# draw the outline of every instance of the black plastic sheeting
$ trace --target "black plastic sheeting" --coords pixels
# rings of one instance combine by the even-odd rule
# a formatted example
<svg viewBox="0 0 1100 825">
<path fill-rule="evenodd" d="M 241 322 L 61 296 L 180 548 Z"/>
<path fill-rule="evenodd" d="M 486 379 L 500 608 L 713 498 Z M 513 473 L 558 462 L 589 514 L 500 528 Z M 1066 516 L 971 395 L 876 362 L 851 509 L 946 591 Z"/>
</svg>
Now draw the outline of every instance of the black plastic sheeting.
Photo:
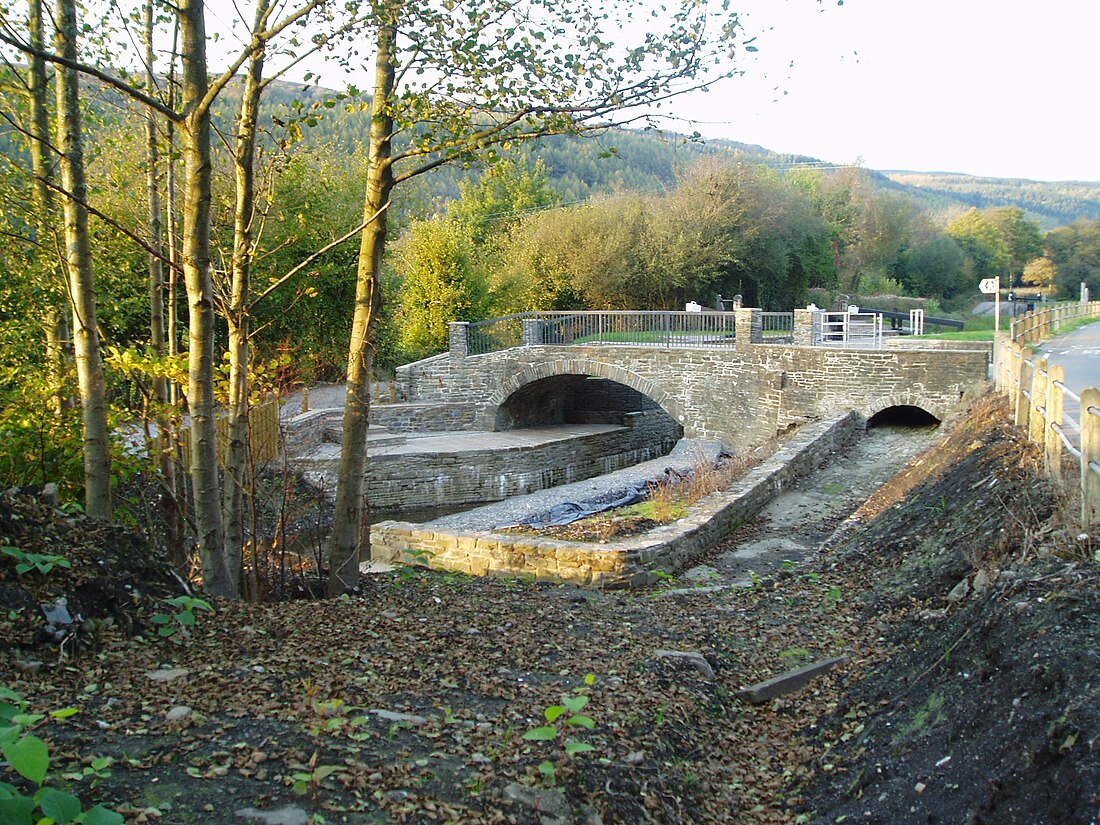
<svg viewBox="0 0 1100 825">
<path fill-rule="evenodd" d="M 498 529 L 510 527 L 534 527 L 563 526 L 605 511 L 637 503 L 648 498 L 651 484 L 662 483 L 670 479 L 681 480 L 690 476 L 690 474 L 682 474 L 671 468 L 667 468 L 660 479 L 639 482 L 629 487 L 611 492 L 599 497 L 581 502 L 564 502 L 515 524 L 499 525 Z"/>
</svg>

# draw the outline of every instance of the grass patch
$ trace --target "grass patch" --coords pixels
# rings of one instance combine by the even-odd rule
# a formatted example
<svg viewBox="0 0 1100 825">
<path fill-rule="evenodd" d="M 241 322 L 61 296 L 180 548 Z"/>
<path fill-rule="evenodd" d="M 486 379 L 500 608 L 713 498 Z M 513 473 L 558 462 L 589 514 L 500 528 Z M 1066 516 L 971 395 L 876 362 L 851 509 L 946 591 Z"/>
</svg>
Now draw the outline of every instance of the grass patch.
<svg viewBox="0 0 1100 825">
<path fill-rule="evenodd" d="M 703 461 L 697 462 L 688 475 L 648 484 L 648 496 L 644 501 L 591 516 L 566 525 L 529 526 L 525 525 L 502 529 L 504 533 L 530 535 L 579 542 L 605 542 L 638 534 L 672 523 L 688 515 L 690 507 L 704 497 L 729 487 L 776 449 L 774 439 L 749 453 L 728 459 L 718 465 Z"/>
<path fill-rule="evenodd" d="M 984 330 L 969 330 L 935 333 L 930 333 L 912 337 L 924 339 L 953 340 L 958 341 L 993 341 L 995 336 L 995 331 L 991 328 Z"/>
<path fill-rule="evenodd" d="M 673 501 L 667 504 L 654 499 L 649 499 L 626 507 L 616 511 L 617 515 L 623 518 L 635 518 L 648 519 L 661 523 L 667 523 L 681 518 L 688 514 L 688 506 L 682 501 Z"/>
</svg>

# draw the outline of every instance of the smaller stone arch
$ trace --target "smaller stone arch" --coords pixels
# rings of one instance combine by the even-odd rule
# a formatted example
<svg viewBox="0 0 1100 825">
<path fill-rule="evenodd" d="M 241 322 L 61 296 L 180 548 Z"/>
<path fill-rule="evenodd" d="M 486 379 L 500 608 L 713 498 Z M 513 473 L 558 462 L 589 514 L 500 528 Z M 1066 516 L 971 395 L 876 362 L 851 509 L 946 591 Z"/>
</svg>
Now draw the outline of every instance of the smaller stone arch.
<svg viewBox="0 0 1100 825">
<path fill-rule="evenodd" d="M 489 430 L 494 428 L 499 408 L 510 397 L 525 386 L 544 379 L 572 375 L 602 378 L 627 386 L 645 395 L 659 405 L 674 421 L 687 428 L 683 409 L 677 400 L 653 382 L 619 366 L 592 360 L 575 358 L 571 359 L 553 359 L 526 366 L 505 378 L 498 389 L 491 394 L 478 416 L 478 428 Z"/>
<path fill-rule="evenodd" d="M 914 407 L 927 413 L 941 423 L 948 414 L 948 407 L 944 404 L 933 401 L 915 393 L 907 392 L 880 397 L 858 410 L 867 423 L 877 414 L 892 407 Z"/>
</svg>

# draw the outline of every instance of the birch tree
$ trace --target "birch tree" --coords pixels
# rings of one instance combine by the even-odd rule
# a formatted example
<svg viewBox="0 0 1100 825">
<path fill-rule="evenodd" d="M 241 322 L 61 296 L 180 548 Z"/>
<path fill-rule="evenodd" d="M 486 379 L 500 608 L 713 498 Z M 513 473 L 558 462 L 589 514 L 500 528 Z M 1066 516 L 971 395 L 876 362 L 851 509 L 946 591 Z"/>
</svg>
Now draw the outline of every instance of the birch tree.
<svg viewBox="0 0 1100 825">
<path fill-rule="evenodd" d="M 72 326 L 84 431 L 85 509 L 90 516 L 109 519 L 111 515 L 111 465 L 106 393 L 99 339 L 94 275 L 89 230 L 79 94 L 79 73 L 70 65 L 77 62 L 77 38 L 78 26 L 75 0 L 58 0 L 56 12 L 56 34 L 57 52 L 66 62 L 58 66 L 56 81 L 58 142 L 63 193 L 61 198 L 64 216 L 65 257 L 72 310 Z"/>
<path fill-rule="evenodd" d="M 394 187 L 446 164 L 496 156 L 497 148 L 554 134 L 580 134 L 652 118 L 671 97 L 707 87 L 728 74 L 729 61 L 741 47 L 755 49 L 742 34 L 740 18 L 723 3 L 716 10 L 704 0 L 682 0 L 654 8 L 611 2 L 582 3 L 577 0 L 376 0 L 373 4 L 373 94 L 363 222 L 372 221 L 361 236 L 348 367 L 347 391 L 334 526 L 329 545 L 329 594 L 344 593 L 357 587 L 360 548 L 364 545 L 363 490 L 375 332 L 383 302 L 378 277 L 388 235 L 385 213 Z"/>
<path fill-rule="evenodd" d="M 326 4 L 325 0 L 308 0 L 274 20 L 270 5 L 264 2 L 263 27 L 254 29 L 244 48 L 217 77 L 209 77 L 204 0 L 184 0 L 170 7 L 179 29 L 180 83 L 179 107 L 171 106 L 149 90 L 137 88 L 124 77 L 79 59 L 73 40 L 58 40 L 67 50 L 50 51 L 32 42 L 24 29 L 0 14 L 0 41 L 24 54 L 54 63 L 59 74 L 90 76 L 170 121 L 178 132 L 183 163 L 180 259 L 189 309 L 187 405 L 191 420 L 190 470 L 194 500 L 196 531 L 206 590 L 216 595 L 240 596 L 240 564 L 227 557 L 216 443 L 216 411 L 214 403 L 215 357 L 215 310 L 211 258 L 212 153 L 211 148 L 211 109 L 220 94 L 234 79 L 238 71 L 272 42 Z M 86 223 L 87 193 L 71 189 L 75 182 L 66 178 L 61 183 L 67 199 L 80 206 Z M 84 258 L 79 247 L 74 247 L 71 260 L 85 262 L 89 268 L 78 271 L 90 278 L 90 254 Z M 317 35 L 301 52 L 305 55 L 322 48 L 327 38 Z M 79 335 L 87 333 L 87 326 L 76 332 L 78 367 L 84 346 L 91 346 L 90 338 L 83 344 Z M 69 135 L 79 136 L 79 125 L 66 120 Z M 79 310 L 81 319 L 89 318 L 87 307 Z M 72 0 L 58 0 L 59 10 Z M 302 56 L 291 54 L 288 65 Z"/>
<path fill-rule="evenodd" d="M 46 247 L 52 235 L 49 225 L 54 213 L 53 195 L 50 187 L 52 180 L 48 99 L 48 83 L 46 61 L 32 55 L 28 61 L 27 84 L 30 120 L 27 144 L 31 162 L 33 201 L 36 214 L 34 225 L 39 258 L 43 263 L 47 294 L 54 296 L 47 303 L 44 325 L 49 381 L 54 394 L 55 413 L 60 413 L 67 400 L 61 390 L 67 355 L 70 349 L 67 304 L 57 268 L 53 263 L 46 263 L 54 257 Z M 41 49 L 45 44 L 45 30 L 41 0 L 30 0 L 28 12 L 28 33 L 31 42 Z"/>
</svg>

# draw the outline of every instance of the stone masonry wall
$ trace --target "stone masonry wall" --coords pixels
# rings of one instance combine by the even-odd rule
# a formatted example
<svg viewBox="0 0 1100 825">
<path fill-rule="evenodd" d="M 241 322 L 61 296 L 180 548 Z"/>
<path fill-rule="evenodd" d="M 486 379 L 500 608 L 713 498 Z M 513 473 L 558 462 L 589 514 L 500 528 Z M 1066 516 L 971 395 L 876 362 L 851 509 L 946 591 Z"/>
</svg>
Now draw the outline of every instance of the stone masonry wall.
<svg viewBox="0 0 1100 825">
<path fill-rule="evenodd" d="M 468 403 L 373 403 L 370 412 L 371 425 L 399 433 L 420 432 L 445 432 L 470 430 L 481 413 L 479 405 Z M 291 455 L 302 455 L 316 448 L 324 441 L 339 441 L 338 433 L 342 425 L 343 407 L 319 409 L 300 414 L 283 422 L 284 435 Z"/>
<path fill-rule="evenodd" d="M 720 441 L 732 446 L 753 446 L 794 425 L 852 409 L 867 417 L 889 406 L 913 404 L 943 419 L 968 388 L 987 379 L 987 352 L 968 350 L 846 350 L 752 343 L 739 349 L 659 349 L 618 346 L 564 347 L 525 347 L 465 358 L 440 356 L 398 369 L 400 382 L 417 391 L 421 400 L 477 402 L 485 405 L 476 429 L 492 429 L 497 408 L 513 393 L 531 382 L 566 374 L 599 376 L 632 387 L 653 399 L 684 427 L 686 437 Z"/>
<path fill-rule="evenodd" d="M 530 447 L 449 453 L 372 455 L 367 458 L 366 493 L 374 510 L 413 509 L 494 501 L 600 475 L 667 454 L 679 438 L 679 428 L 660 412 L 632 414 L 628 424 L 607 432 Z"/>
<path fill-rule="evenodd" d="M 588 544 L 484 532 L 447 533 L 424 530 L 418 525 L 393 521 L 380 522 L 371 527 L 371 555 L 374 560 L 408 565 L 424 557 L 410 554 L 425 550 L 431 566 L 473 574 L 502 576 L 533 575 L 537 578 L 599 588 L 644 586 L 655 583 L 659 572 L 679 572 L 711 547 L 713 543 L 759 512 L 781 489 L 826 463 L 832 453 L 844 446 L 864 421 L 856 414 L 850 413 L 806 426 L 758 468 L 752 470 L 730 490 L 710 495 L 692 507 L 688 516 L 660 532 L 660 539 L 642 535 L 611 544 Z"/>
</svg>

